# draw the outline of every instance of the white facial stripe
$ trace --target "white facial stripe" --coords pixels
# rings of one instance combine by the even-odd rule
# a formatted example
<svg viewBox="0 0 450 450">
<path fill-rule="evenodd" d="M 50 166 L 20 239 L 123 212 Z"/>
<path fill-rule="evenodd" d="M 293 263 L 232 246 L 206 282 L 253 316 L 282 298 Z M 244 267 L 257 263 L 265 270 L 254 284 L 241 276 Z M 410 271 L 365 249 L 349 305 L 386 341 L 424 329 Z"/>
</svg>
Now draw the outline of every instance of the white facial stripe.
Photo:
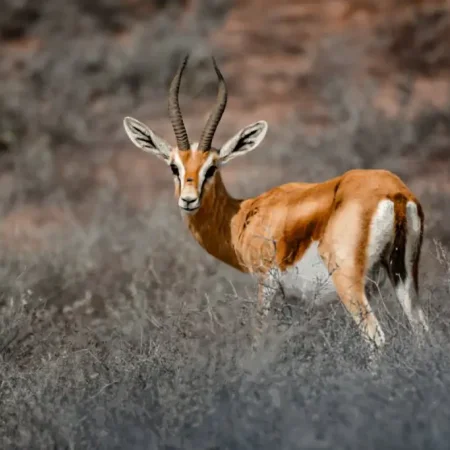
<svg viewBox="0 0 450 450">
<path fill-rule="evenodd" d="M 179 173 L 180 187 L 180 189 L 183 189 L 184 185 L 185 175 L 185 169 L 180 157 L 179 156 L 178 151 L 174 151 L 173 154 L 174 154 L 172 163 L 176 165 L 178 169 Z"/>
<path fill-rule="evenodd" d="M 207 171 L 211 166 L 214 160 L 214 154 L 212 153 L 211 152 L 205 162 L 201 168 L 199 172 L 199 178 L 198 189 L 200 190 L 202 187 L 205 179 L 205 175 Z M 199 195 L 201 194 L 199 191 Z"/>
</svg>

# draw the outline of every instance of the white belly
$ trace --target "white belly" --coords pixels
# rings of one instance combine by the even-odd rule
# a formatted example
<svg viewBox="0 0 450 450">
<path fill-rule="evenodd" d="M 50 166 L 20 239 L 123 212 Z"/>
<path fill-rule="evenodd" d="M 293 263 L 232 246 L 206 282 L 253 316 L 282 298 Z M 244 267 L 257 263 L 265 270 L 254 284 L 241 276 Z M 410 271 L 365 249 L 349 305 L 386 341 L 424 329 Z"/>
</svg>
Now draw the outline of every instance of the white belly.
<svg viewBox="0 0 450 450">
<path fill-rule="evenodd" d="M 318 252 L 318 243 L 314 242 L 308 249 L 300 260 L 292 267 L 286 271 L 280 273 L 280 282 L 286 296 L 291 296 L 300 297 L 307 301 L 320 302 L 327 301 L 335 296 L 335 288 L 332 279 L 321 258 Z"/>
</svg>

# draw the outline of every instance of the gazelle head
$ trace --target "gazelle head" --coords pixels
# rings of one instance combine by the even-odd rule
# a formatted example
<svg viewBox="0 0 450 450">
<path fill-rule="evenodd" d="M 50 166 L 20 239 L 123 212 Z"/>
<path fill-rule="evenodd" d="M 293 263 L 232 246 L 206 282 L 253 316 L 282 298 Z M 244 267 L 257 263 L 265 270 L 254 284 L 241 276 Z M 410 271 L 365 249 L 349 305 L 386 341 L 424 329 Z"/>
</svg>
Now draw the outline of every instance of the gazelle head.
<svg viewBox="0 0 450 450">
<path fill-rule="evenodd" d="M 188 61 L 188 56 L 185 56 L 178 69 L 170 85 L 168 106 L 169 114 L 176 140 L 177 145 L 173 147 L 142 123 L 132 117 L 125 117 L 124 122 L 125 131 L 133 143 L 138 147 L 147 152 L 152 153 L 164 161 L 171 169 L 174 179 L 178 205 L 182 211 L 191 214 L 195 213 L 201 206 L 202 199 L 214 183 L 217 171 L 221 166 L 235 157 L 249 152 L 257 147 L 265 137 L 268 126 L 265 121 L 256 122 L 242 129 L 219 149 L 212 148 L 212 140 L 227 103 L 227 90 L 225 81 L 213 57 L 212 60 L 219 83 L 218 93 L 215 107 L 211 113 L 200 138 L 199 142 L 190 143 L 183 120 L 178 100 L 178 96 L 182 75 Z"/>
</svg>

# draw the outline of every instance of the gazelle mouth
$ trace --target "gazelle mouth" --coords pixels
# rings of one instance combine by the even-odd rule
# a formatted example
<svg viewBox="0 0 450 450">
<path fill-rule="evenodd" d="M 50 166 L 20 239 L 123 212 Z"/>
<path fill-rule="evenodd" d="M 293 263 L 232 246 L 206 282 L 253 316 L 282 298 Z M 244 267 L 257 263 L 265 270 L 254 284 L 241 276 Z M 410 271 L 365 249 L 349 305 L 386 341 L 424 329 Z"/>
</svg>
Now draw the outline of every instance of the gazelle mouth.
<svg viewBox="0 0 450 450">
<path fill-rule="evenodd" d="M 197 211 L 199 208 L 199 206 L 198 206 L 191 208 L 184 207 L 180 206 L 180 209 L 184 211 L 184 212 L 191 213 Z"/>
</svg>

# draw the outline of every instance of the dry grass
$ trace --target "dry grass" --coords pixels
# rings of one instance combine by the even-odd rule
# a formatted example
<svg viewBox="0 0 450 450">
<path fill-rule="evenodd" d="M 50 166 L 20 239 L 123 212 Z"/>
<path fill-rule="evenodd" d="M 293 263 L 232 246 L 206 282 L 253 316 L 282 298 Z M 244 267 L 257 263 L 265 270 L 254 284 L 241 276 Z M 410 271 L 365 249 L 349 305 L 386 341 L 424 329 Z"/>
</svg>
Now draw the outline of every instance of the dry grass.
<svg viewBox="0 0 450 450">
<path fill-rule="evenodd" d="M 384 287 L 374 300 L 390 341 L 375 373 L 366 368 L 365 349 L 351 320 L 337 302 L 318 306 L 307 300 L 289 299 L 277 302 L 265 348 L 253 359 L 247 340 L 254 299 L 252 283 L 206 256 L 186 235 L 176 214 L 164 204 L 146 212 L 132 215 L 114 199 L 103 196 L 95 199 L 100 214 L 91 224 L 55 238 L 52 249 L 25 256 L 3 251 L 1 263 L 2 307 L 0 335 L 2 413 L 0 419 L 1 448 L 259 448 L 352 448 L 365 442 L 366 448 L 424 448 L 445 448 L 447 441 L 449 355 L 448 327 L 450 312 L 447 300 L 450 291 L 447 250 L 438 248 L 435 258 L 441 258 L 441 279 L 435 273 L 432 286 L 425 281 L 422 292 L 433 330 L 422 345 L 416 341 L 398 307 Z M 292 314 L 292 326 L 281 327 L 284 314 Z"/>
</svg>

